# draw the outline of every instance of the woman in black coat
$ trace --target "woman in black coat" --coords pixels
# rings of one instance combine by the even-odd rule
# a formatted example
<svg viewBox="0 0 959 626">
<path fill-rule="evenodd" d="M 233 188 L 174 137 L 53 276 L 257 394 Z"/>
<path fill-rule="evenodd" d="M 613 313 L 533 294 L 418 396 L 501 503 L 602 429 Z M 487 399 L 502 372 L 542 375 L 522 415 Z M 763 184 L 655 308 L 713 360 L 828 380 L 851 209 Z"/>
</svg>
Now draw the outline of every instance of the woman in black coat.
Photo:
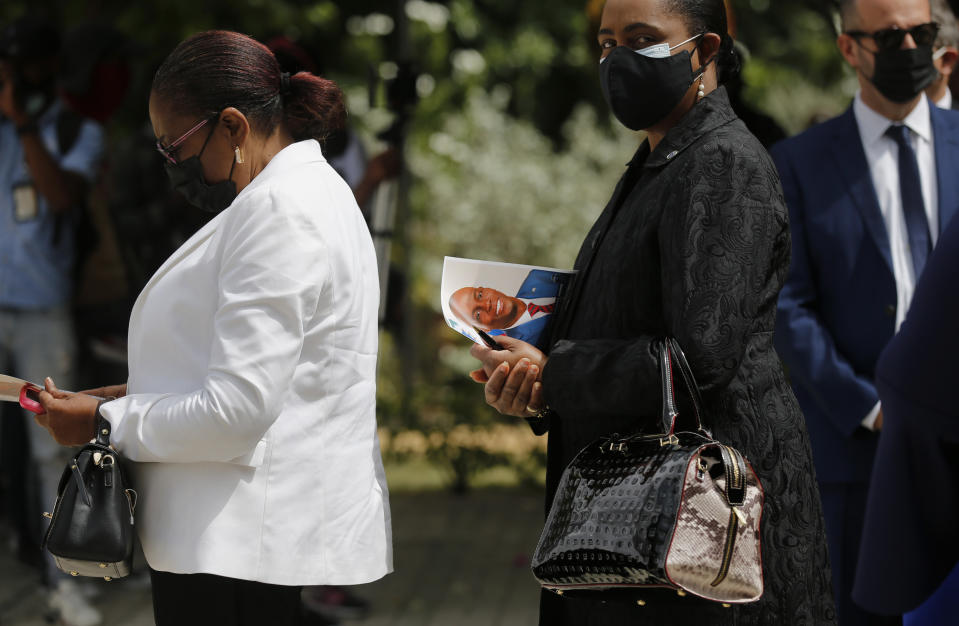
<svg viewBox="0 0 959 626">
<path fill-rule="evenodd" d="M 790 247 L 787 212 L 775 168 L 764 149 L 732 112 L 721 78 L 737 67 L 722 0 L 608 0 L 598 38 L 602 49 L 601 82 L 612 111 L 625 125 L 648 133 L 602 214 L 586 238 L 575 264 L 578 275 L 564 298 L 546 342 L 548 356 L 531 345 L 499 336 L 505 351 L 476 346 L 472 352 L 484 365 L 473 377 L 486 383 L 486 400 L 503 413 L 548 421 L 547 507 L 564 467 L 581 448 L 602 435 L 653 429 L 662 404 L 655 340 L 675 336 L 687 355 L 702 392 L 706 425 L 718 440 L 736 447 L 749 458 L 766 491 L 761 533 L 765 592 L 758 603 L 730 607 L 661 589 L 643 592 L 644 605 L 576 599 L 543 593 L 540 625 L 693 624 L 788 624 L 792 626 L 835 623 L 822 515 L 804 419 L 786 381 L 772 342 L 777 297 L 787 271 Z"/>
</svg>

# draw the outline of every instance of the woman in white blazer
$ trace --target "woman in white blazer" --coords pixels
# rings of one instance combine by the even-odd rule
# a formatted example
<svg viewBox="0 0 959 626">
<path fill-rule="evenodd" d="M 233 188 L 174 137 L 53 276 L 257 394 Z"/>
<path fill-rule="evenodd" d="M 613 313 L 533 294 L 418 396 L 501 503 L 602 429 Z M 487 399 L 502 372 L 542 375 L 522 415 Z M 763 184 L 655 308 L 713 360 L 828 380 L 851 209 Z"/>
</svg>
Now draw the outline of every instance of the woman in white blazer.
<svg viewBox="0 0 959 626">
<path fill-rule="evenodd" d="M 61 444 L 76 445 L 91 439 L 98 414 L 111 423 L 113 445 L 133 462 L 138 493 L 137 527 L 151 573 L 157 624 L 291 624 L 297 621 L 301 585 L 356 584 L 376 580 L 392 570 L 391 535 L 387 490 L 376 433 L 375 408 L 378 284 L 373 244 L 350 189 L 324 159 L 318 140 L 345 121 L 342 94 L 335 84 L 305 72 L 284 76 L 270 50 L 242 34 L 214 30 L 190 37 L 173 51 L 155 75 L 149 112 L 172 182 L 195 205 L 219 213 L 171 256 L 146 285 L 132 309 L 129 331 L 128 384 L 89 391 L 118 398 L 101 404 L 90 395 L 61 393 L 49 379 L 41 400 L 47 413 L 37 418 Z"/>
</svg>

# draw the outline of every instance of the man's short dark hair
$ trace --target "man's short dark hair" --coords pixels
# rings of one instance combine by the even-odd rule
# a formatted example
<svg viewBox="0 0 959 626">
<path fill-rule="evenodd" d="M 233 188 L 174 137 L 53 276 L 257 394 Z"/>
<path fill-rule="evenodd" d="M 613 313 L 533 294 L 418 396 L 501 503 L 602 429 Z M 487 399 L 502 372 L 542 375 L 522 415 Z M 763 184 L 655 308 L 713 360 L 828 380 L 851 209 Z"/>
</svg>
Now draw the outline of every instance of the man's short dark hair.
<svg viewBox="0 0 959 626">
<path fill-rule="evenodd" d="M 845 31 L 854 29 L 858 22 L 857 4 L 858 0 L 838 0 L 839 12 L 841 23 L 841 31 Z M 932 9 L 932 2 L 930 1 L 930 12 Z"/>
<path fill-rule="evenodd" d="M 841 31 L 845 31 L 850 29 L 851 25 L 855 23 L 856 9 L 856 4 L 857 0 L 838 0 L 840 23 Z"/>
</svg>

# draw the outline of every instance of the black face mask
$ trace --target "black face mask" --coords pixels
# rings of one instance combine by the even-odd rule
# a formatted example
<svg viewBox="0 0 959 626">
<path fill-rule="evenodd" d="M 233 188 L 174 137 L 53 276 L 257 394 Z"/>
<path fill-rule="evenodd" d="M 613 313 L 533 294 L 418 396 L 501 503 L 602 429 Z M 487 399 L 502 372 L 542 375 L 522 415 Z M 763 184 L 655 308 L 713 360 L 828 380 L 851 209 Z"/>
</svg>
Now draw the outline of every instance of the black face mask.
<svg viewBox="0 0 959 626">
<path fill-rule="evenodd" d="M 232 175 L 235 164 L 234 160 L 227 180 L 211 184 L 206 183 L 203 174 L 200 158 L 213 133 L 216 123 L 215 121 L 199 153 L 175 164 L 167 162 L 165 168 L 173 186 L 190 204 L 204 211 L 217 213 L 228 207 L 237 196 L 236 184 L 232 180 Z"/>
<path fill-rule="evenodd" d="M 662 57 L 647 56 L 619 45 L 600 64 L 600 78 L 603 94 L 614 115 L 625 126 L 633 130 L 647 129 L 665 118 L 683 98 L 694 81 L 704 73 L 705 65 L 695 76 L 691 67 L 691 53 L 685 50 L 673 55 Z M 698 35 L 673 47 L 677 47 L 702 36 Z"/>
<path fill-rule="evenodd" d="M 874 74 L 870 80 L 883 96 L 896 103 L 903 103 L 913 99 L 936 79 L 938 74 L 932 58 L 932 49 L 929 45 L 910 49 L 882 50 L 874 54 L 875 62 Z"/>
</svg>

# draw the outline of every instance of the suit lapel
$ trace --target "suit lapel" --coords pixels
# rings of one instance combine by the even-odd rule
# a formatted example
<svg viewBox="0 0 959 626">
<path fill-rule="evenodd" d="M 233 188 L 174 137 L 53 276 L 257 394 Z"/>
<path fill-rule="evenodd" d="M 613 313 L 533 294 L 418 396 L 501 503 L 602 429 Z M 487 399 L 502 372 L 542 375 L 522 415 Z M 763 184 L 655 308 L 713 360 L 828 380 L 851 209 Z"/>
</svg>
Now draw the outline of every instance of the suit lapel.
<svg viewBox="0 0 959 626">
<path fill-rule="evenodd" d="M 939 110 L 934 106 L 930 105 L 932 126 L 935 145 L 935 150 L 939 211 L 939 234 L 943 232 L 952 218 L 956 215 L 959 202 L 959 176 L 957 176 L 956 167 L 959 162 L 959 144 L 952 118 L 956 117 Z"/>
<path fill-rule="evenodd" d="M 866 228 L 891 273 L 893 269 L 889 239 L 880 209 L 877 196 L 852 107 L 850 107 L 840 118 L 837 126 L 835 140 L 832 144 L 832 149 L 838 168 L 846 182 L 846 187 L 865 224 Z"/>
</svg>

